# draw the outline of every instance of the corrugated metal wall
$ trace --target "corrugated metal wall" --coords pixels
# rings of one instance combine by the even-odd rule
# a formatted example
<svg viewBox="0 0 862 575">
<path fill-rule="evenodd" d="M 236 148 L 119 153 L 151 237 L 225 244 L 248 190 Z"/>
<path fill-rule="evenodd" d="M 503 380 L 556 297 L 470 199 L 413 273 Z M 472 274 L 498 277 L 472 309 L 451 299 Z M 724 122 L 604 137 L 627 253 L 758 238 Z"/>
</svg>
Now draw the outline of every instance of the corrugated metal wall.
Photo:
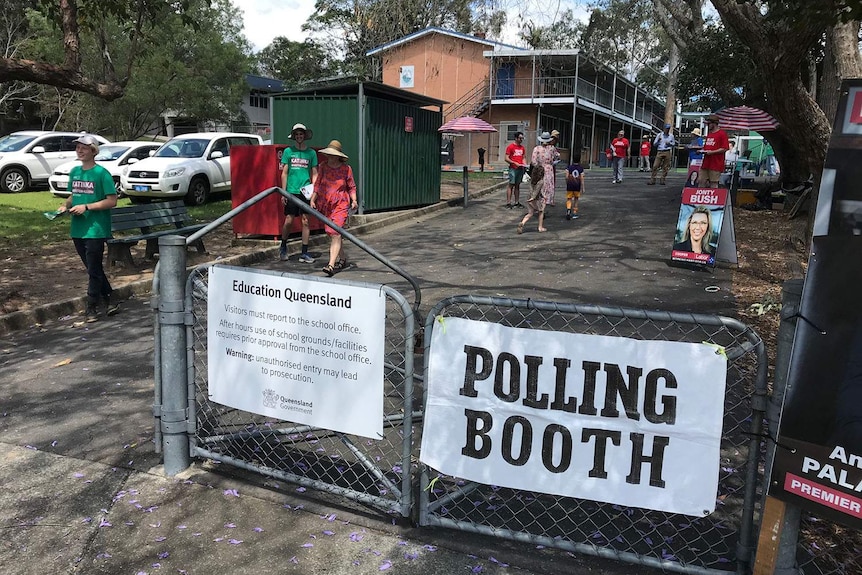
<svg viewBox="0 0 862 575">
<path fill-rule="evenodd" d="M 417 107 L 369 97 L 366 120 L 366 144 L 367 148 L 365 165 L 368 193 L 365 209 L 375 210 L 431 204 L 439 201 L 441 172 L 439 155 L 440 137 L 437 130 L 442 123 L 442 116 L 439 112 L 427 110 Z M 413 117 L 413 133 L 405 132 L 405 117 Z"/>
<path fill-rule="evenodd" d="M 359 114 L 356 96 L 275 96 L 273 100 L 273 144 L 290 144 L 288 137 L 294 123 L 303 123 L 313 131 L 313 139 L 308 144 L 315 148 L 323 148 L 334 138 L 341 142 L 353 168 L 363 205 L 363 211 L 376 211 L 437 203 L 440 197 L 439 127 L 443 121 L 439 112 L 368 96 L 365 114 L 365 152 L 364 173 L 360 173 Z M 413 133 L 405 132 L 405 117 L 413 117 Z"/>
</svg>

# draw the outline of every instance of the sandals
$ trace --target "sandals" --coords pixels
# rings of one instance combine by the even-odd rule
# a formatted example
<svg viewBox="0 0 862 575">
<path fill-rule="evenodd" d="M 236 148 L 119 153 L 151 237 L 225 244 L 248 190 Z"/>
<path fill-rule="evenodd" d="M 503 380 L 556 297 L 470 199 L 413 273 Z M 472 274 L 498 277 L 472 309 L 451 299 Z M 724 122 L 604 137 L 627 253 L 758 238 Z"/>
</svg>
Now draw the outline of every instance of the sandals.
<svg viewBox="0 0 862 575">
<path fill-rule="evenodd" d="M 519 223 L 517 228 L 517 232 L 518 234 L 522 234 L 524 230 L 524 225 L 523 223 Z"/>
<path fill-rule="evenodd" d="M 336 271 L 340 271 L 346 268 L 348 264 L 346 258 L 341 258 L 336 261 L 334 268 Z"/>
<path fill-rule="evenodd" d="M 336 269 L 331 265 L 326 265 L 326 266 L 322 268 L 322 270 L 327 276 L 331 277 L 336 273 Z"/>
</svg>

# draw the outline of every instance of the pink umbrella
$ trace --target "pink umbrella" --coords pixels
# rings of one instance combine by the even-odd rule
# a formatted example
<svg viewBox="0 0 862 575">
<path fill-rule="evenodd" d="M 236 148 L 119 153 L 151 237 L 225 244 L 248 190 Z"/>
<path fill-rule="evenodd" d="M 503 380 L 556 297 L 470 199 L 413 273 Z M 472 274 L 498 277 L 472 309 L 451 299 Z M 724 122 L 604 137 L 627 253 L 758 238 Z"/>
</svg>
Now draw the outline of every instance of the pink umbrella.
<svg viewBox="0 0 862 575">
<path fill-rule="evenodd" d="M 754 131 L 768 131 L 775 130 L 779 125 L 778 121 L 768 113 L 760 109 L 747 106 L 739 106 L 720 110 L 716 114 L 719 118 L 719 125 L 723 128 L 729 130 Z"/>
<path fill-rule="evenodd" d="M 486 133 L 497 132 L 497 129 L 483 120 L 469 116 L 464 116 L 449 121 L 443 124 L 438 130 L 438 132 L 459 133 Z"/>
</svg>

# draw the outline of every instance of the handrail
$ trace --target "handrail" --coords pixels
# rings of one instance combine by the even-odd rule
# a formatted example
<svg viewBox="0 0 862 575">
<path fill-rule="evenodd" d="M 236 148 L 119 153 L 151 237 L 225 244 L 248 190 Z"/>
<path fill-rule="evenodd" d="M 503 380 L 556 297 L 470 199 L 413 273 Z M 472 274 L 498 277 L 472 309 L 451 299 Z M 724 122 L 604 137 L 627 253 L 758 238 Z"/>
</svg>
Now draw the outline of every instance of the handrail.
<svg viewBox="0 0 862 575">
<path fill-rule="evenodd" d="M 488 79 L 485 78 L 466 94 L 454 102 L 445 113 L 444 121 L 446 121 L 462 116 L 464 111 L 473 107 L 486 97 L 487 91 Z"/>
</svg>

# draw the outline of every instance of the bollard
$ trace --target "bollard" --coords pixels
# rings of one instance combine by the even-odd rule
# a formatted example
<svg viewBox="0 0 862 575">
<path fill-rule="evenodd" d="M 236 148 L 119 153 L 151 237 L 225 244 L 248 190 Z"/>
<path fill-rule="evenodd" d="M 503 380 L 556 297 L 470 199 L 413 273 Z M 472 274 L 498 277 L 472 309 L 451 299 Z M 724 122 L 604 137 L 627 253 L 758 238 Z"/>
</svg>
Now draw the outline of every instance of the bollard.
<svg viewBox="0 0 862 575">
<path fill-rule="evenodd" d="M 468 166 L 463 166 L 463 207 L 466 208 L 468 203 L 469 188 L 468 187 Z"/>
<path fill-rule="evenodd" d="M 163 458 L 165 473 L 169 476 L 174 476 L 189 467 L 190 461 L 188 429 L 187 342 L 185 320 L 186 250 L 186 239 L 181 236 L 171 235 L 159 238 L 159 267 L 158 320 L 161 334 L 160 343 L 162 399 L 160 423 L 163 440 Z"/>
</svg>

